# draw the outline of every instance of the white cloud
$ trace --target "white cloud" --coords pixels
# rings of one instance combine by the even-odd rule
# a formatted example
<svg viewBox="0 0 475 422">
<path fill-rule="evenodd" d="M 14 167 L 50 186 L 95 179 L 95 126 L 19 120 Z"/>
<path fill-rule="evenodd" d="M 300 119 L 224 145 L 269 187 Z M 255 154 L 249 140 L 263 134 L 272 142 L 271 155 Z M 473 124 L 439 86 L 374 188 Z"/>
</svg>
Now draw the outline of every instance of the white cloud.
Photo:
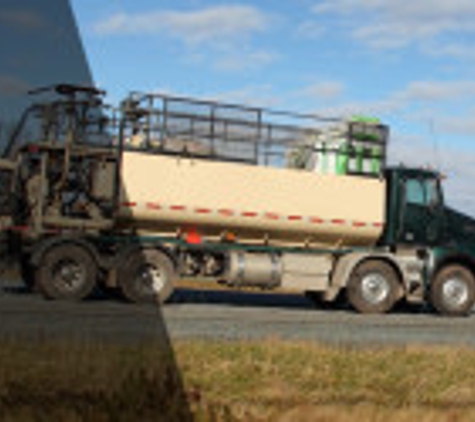
<svg viewBox="0 0 475 422">
<path fill-rule="evenodd" d="M 463 80 L 461 81 L 416 81 L 409 84 L 405 89 L 400 92 L 395 94 L 394 97 L 406 101 L 417 101 L 434 102 L 454 100 L 459 100 L 463 98 L 469 98 L 475 96 L 475 81 L 469 80 Z"/>
<path fill-rule="evenodd" d="M 258 69 L 274 62 L 279 57 L 276 53 L 255 47 L 253 43 L 255 37 L 269 29 L 270 23 L 274 19 L 273 15 L 264 12 L 255 7 L 237 4 L 233 5 L 214 6 L 192 11 L 154 10 L 138 13 L 118 13 L 98 22 L 94 26 L 95 33 L 102 36 L 157 35 L 177 40 L 186 47 L 182 55 L 183 61 L 188 63 L 201 64 L 209 63 L 214 70 L 225 71 L 237 71 Z"/>
<path fill-rule="evenodd" d="M 95 32 L 101 35 L 155 34 L 160 34 L 164 33 L 179 39 L 185 43 L 193 45 L 211 42 L 220 42 L 228 40 L 241 39 L 254 33 L 261 32 L 267 28 L 270 17 L 254 7 L 241 5 L 228 5 L 224 6 L 216 6 L 194 11 L 176 11 L 158 10 L 141 13 L 117 13 L 94 25 Z"/>
<path fill-rule="evenodd" d="M 388 97 L 387 99 L 379 99 L 372 101 L 347 101 L 334 106 L 321 108 L 315 111 L 317 115 L 340 118 L 347 118 L 356 115 L 361 115 L 359 114 L 381 117 L 390 113 L 393 114 L 400 112 L 403 106 L 400 102 Z"/>
<path fill-rule="evenodd" d="M 214 66 L 217 70 L 236 71 L 240 71 L 250 69 L 257 69 L 270 64 L 278 60 L 279 56 L 275 53 L 262 50 L 257 51 L 251 51 L 247 52 L 239 51 L 235 51 L 231 53 L 226 53 L 217 59 Z"/>
<path fill-rule="evenodd" d="M 400 0 L 324 0 L 314 5 L 313 12 L 318 15 L 325 14 L 335 14 L 343 17 L 354 16 L 357 22 L 352 29 L 352 36 L 356 39 L 364 42 L 374 48 L 394 48 L 403 47 L 413 43 L 422 43 L 442 35 L 449 35 L 465 33 L 475 33 L 475 2 L 471 0 L 453 0 L 447 1 L 431 0 L 404 1 Z"/>
<path fill-rule="evenodd" d="M 445 58 L 448 57 L 456 59 L 475 60 L 475 51 L 472 45 L 465 44 L 461 43 L 448 43 L 439 45 L 432 43 L 430 43 L 423 46 L 422 47 L 423 52 L 434 57 L 441 57 Z"/>
<path fill-rule="evenodd" d="M 321 22 L 312 20 L 307 20 L 298 25 L 296 32 L 296 35 L 300 37 L 312 39 L 318 39 L 322 37 L 326 32 L 326 28 Z"/>
<path fill-rule="evenodd" d="M 232 103 L 246 105 L 251 107 L 270 108 L 276 107 L 282 105 L 282 97 L 276 96 L 273 92 L 273 87 L 269 84 L 264 84 L 260 85 L 251 85 L 245 86 L 239 89 L 220 92 L 213 96 L 212 100 L 221 101 L 227 103 Z"/>
<path fill-rule="evenodd" d="M 326 13 L 330 12 L 342 14 L 351 13 L 356 9 L 367 10 L 384 8 L 386 3 L 390 3 L 393 1 L 391 0 L 327 0 L 322 0 L 316 3 L 312 9 L 314 13 Z"/>
<path fill-rule="evenodd" d="M 475 110 L 471 110 L 471 113 L 455 116 L 439 116 L 434 124 L 436 129 L 444 133 L 448 133 L 458 135 L 466 136 L 475 137 L 475 125 L 474 112 Z"/>
<path fill-rule="evenodd" d="M 343 94 L 345 88 L 343 83 L 338 81 L 321 81 L 308 86 L 299 91 L 297 94 L 303 96 L 311 97 L 316 99 L 329 100 L 335 99 L 339 97 Z"/>
<path fill-rule="evenodd" d="M 415 81 L 410 83 L 401 89 L 390 93 L 384 97 L 365 101 L 342 101 L 340 104 L 320 110 L 320 113 L 345 117 L 360 113 L 367 114 L 380 115 L 403 113 L 408 113 L 409 108 L 413 110 L 422 105 L 426 105 L 435 106 L 441 108 L 455 102 L 459 102 L 464 99 L 469 99 L 475 96 L 475 81 L 468 80 L 460 81 Z M 467 133 L 466 130 L 462 131 L 463 127 L 471 127 L 474 123 L 465 121 L 458 117 L 444 125 L 444 129 L 453 128 L 458 128 L 457 133 Z M 417 117 L 427 121 L 429 117 L 425 115 Z M 318 83 L 315 87 L 315 95 L 318 96 Z M 311 93 L 312 87 L 309 87 L 307 92 Z M 333 89 L 338 89 L 338 82 Z M 320 87 L 324 90 L 325 84 Z M 326 89 L 330 89 L 329 85 Z M 414 115 L 414 111 L 410 114 Z"/>
</svg>

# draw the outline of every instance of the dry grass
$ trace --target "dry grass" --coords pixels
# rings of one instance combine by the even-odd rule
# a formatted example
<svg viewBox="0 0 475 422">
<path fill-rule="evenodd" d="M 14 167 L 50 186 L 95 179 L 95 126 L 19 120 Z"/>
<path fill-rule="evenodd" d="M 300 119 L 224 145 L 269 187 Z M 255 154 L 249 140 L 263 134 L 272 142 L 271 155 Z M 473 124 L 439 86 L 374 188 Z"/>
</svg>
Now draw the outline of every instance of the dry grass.
<svg viewBox="0 0 475 422">
<path fill-rule="evenodd" d="M 0 344 L 0 421 L 185 421 L 193 412 L 193 419 L 199 421 L 341 421 L 475 421 L 475 351 L 467 349 L 421 347 L 360 349 L 327 347 L 305 343 L 285 342 L 271 339 L 261 342 L 176 341 L 174 348 L 184 386 L 175 372 L 174 357 L 157 345 L 128 346 L 79 344 L 63 344 L 44 342 L 30 344 L 11 342 Z"/>
<path fill-rule="evenodd" d="M 177 344 L 177 353 L 186 385 L 202 392 L 201 403 L 211 403 L 224 408 L 238 420 L 275 421 L 407 421 L 411 420 L 426 421 L 475 421 L 475 351 L 444 348 L 424 348 L 420 347 L 359 349 L 322 347 L 306 343 L 294 343 L 269 340 L 264 342 L 219 343 L 199 342 L 181 342 Z"/>
<path fill-rule="evenodd" d="M 158 345 L 125 346 L 39 342 L 32 344 L 11 342 L 0 344 L 0 421 L 7 421 L 151 421 L 186 420 L 188 415 L 185 397 L 170 353 Z"/>
</svg>

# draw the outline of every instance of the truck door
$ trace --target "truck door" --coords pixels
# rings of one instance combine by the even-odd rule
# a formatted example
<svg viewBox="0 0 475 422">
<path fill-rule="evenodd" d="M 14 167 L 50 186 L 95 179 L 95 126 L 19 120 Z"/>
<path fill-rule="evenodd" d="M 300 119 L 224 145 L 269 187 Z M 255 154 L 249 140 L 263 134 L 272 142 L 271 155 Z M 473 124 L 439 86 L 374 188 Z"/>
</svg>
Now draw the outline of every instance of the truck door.
<svg viewBox="0 0 475 422">
<path fill-rule="evenodd" d="M 402 180 L 403 185 L 401 191 L 403 195 L 399 241 L 403 243 L 427 245 L 435 243 L 441 239 L 443 209 L 439 184 L 435 178 L 407 178 Z"/>
</svg>

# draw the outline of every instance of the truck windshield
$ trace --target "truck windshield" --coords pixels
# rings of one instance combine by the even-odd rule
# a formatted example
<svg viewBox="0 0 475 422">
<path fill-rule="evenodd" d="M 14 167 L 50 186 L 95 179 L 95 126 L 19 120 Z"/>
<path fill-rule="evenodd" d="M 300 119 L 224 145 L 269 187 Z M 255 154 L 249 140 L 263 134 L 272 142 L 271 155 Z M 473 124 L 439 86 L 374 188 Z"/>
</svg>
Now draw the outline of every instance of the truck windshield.
<svg viewBox="0 0 475 422">
<path fill-rule="evenodd" d="M 406 183 L 406 203 L 423 206 L 433 206 L 439 203 L 439 191 L 437 181 L 433 179 L 409 179 Z"/>
</svg>

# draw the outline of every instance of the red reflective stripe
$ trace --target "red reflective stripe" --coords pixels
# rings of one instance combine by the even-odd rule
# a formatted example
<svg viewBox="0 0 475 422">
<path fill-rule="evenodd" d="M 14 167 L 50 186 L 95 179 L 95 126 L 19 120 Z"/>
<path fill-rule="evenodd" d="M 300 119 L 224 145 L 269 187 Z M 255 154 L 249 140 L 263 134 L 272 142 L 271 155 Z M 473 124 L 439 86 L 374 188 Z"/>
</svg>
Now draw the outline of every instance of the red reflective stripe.
<svg viewBox="0 0 475 422">
<path fill-rule="evenodd" d="M 303 220 L 302 219 L 303 217 L 302 216 L 292 215 L 290 216 L 288 216 L 288 220 L 293 221 Z"/>
<path fill-rule="evenodd" d="M 230 216 L 234 215 L 234 211 L 229 209 L 220 209 L 219 211 L 218 209 L 218 213 L 222 215 L 229 216 Z"/>
<path fill-rule="evenodd" d="M 181 211 L 185 210 L 185 206 L 181 205 L 172 205 L 174 206 L 170 206 L 170 209 L 174 211 Z"/>
<path fill-rule="evenodd" d="M 341 219 L 334 219 L 330 221 L 334 224 L 345 224 L 346 221 Z"/>
<path fill-rule="evenodd" d="M 329 223 L 341 225 L 349 223 L 354 227 L 360 227 L 371 226 L 380 228 L 384 227 L 384 223 L 377 222 L 373 223 L 368 223 L 357 221 L 350 222 L 343 219 L 334 219 L 327 221 L 318 217 L 309 217 L 308 220 L 314 224 L 322 224 Z M 262 214 L 264 218 L 272 220 L 278 220 L 282 217 L 279 214 L 271 212 L 266 212 Z M 231 209 L 220 209 L 215 212 L 223 216 L 231 216 L 235 215 L 235 211 Z M 159 210 L 163 208 L 159 203 L 151 202 L 147 202 L 146 207 L 151 210 Z M 209 214 L 213 212 L 213 210 L 208 208 L 195 208 L 193 212 L 200 214 Z M 248 211 L 241 212 L 241 216 L 246 217 L 258 217 L 260 213 Z M 289 215 L 286 220 L 293 221 L 300 221 L 304 220 L 304 217 L 299 215 Z M 182 205 L 173 205 L 168 208 L 174 211 L 186 211 L 186 206 Z M 131 208 L 137 206 L 137 202 L 124 202 L 120 206 Z M 10 230 L 22 231 L 30 229 L 29 227 L 18 226 L 14 227 L 9 227 Z"/>
<path fill-rule="evenodd" d="M 147 203 L 146 205 L 148 209 L 158 210 L 162 208 L 161 207 L 158 203 Z"/>
</svg>

